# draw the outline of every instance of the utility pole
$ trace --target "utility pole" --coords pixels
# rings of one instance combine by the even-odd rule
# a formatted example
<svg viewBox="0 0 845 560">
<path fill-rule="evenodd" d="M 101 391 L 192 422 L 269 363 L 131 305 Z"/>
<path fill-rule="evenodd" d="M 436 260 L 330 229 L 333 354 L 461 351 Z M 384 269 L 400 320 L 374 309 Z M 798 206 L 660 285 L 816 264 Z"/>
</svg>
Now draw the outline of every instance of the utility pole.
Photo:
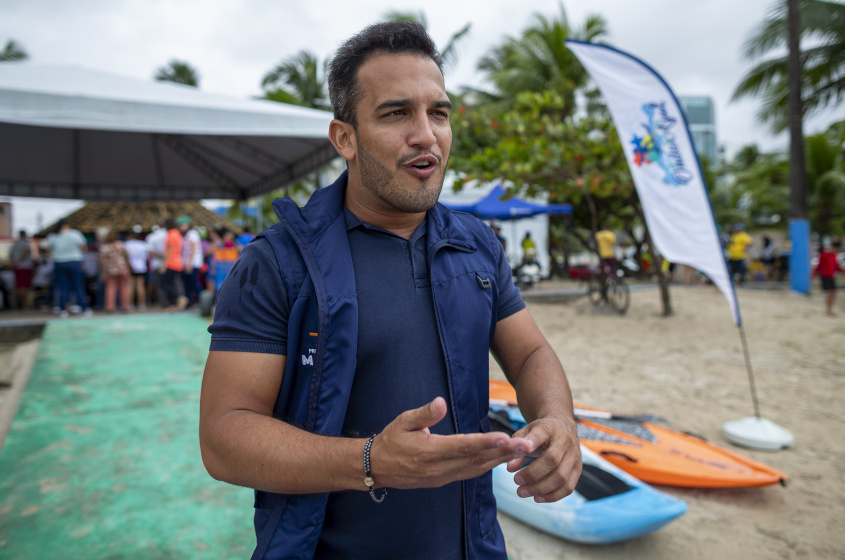
<svg viewBox="0 0 845 560">
<path fill-rule="evenodd" d="M 802 86 L 803 63 L 800 49 L 801 23 L 800 0 L 786 0 L 788 16 L 788 100 L 790 143 L 790 190 L 789 233 L 791 244 L 791 255 L 789 261 L 791 289 L 795 291 L 810 294 L 810 225 L 807 219 L 806 196 L 806 180 L 804 142 L 802 126 L 803 115 Z"/>
</svg>

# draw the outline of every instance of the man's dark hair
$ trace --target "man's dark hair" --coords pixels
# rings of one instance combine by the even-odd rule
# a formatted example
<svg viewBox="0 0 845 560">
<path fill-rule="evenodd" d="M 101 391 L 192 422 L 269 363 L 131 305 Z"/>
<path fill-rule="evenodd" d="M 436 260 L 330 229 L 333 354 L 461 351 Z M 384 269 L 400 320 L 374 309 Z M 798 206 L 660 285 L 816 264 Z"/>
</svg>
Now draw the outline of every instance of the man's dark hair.
<svg viewBox="0 0 845 560">
<path fill-rule="evenodd" d="M 359 85 L 358 72 L 362 64 L 371 56 L 377 53 L 396 54 L 415 54 L 430 58 L 436 63 L 442 74 L 442 62 L 436 46 L 422 25 L 414 22 L 399 21 L 381 23 L 369 26 L 348 40 L 340 47 L 329 65 L 328 79 L 329 93 L 334 116 L 338 120 L 351 124 L 357 128 L 357 107 L 363 94 Z"/>
</svg>

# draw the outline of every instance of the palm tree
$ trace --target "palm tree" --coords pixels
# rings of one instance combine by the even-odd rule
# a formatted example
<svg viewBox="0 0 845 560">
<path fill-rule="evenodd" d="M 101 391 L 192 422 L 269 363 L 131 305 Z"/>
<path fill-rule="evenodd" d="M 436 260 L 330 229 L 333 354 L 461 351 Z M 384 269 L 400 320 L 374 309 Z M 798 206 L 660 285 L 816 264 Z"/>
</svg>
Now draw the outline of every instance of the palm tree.
<svg viewBox="0 0 845 560">
<path fill-rule="evenodd" d="M 469 34 L 472 23 L 468 23 L 451 36 L 444 47 L 440 51 L 440 55 L 445 68 L 457 62 L 457 46 L 460 41 Z M 413 12 L 391 11 L 383 15 L 383 21 L 407 21 L 421 24 L 426 29 L 428 29 L 428 23 L 424 12 Z"/>
<path fill-rule="evenodd" d="M 517 38 L 509 37 L 502 45 L 495 47 L 483 57 L 478 66 L 494 87 L 494 93 L 474 92 L 489 102 L 503 102 L 507 104 L 523 91 L 539 92 L 552 90 L 564 95 L 566 117 L 574 113 L 576 92 L 585 89 L 589 81 L 589 75 L 574 55 L 565 45 L 565 40 L 569 38 L 600 43 L 608 34 L 607 24 L 603 17 L 598 15 L 589 15 L 581 28 L 574 28 L 570 24 L 562 4 L 559 17 L 552 20 L 539 13 L 534 15 L 534 23 Z M 597 93 L 587 92 L 588 99 L 596 99 Z"/>
<path fill-rule="evenodd" d="M 286 59 L 266 74 L 262 80 L 262 86 L 265 92 L 265 98 L 275 101 L 326 110 L 330 108 L 328 98 L 325 78 L 326 72 L 326 63 L 320 64 L 318 57 L 305 49 Z"/>
<path fill-rule="evenodd" d="M 27 60 L 29 56 L 22 46 L 13 40 L 8 40 L 5 47 L 0 53 L 0 62 L 18 62 Z"/>
<path fill-rule="evenodd" d="M 806 164 L 808 195 L 808 214 L 813 230 L 821 235 L 842 235 L 845 231 L 845 222 L 842 218 L 845 214 L 845 163 L 841 149 L 845 140 L 845 123 L 838 123 L 830 128 L 828 132 L 806 137 L 805 142 Z"/>
<path fill-rule="evenodd" d="M 816 45 L 802 50 L 803 70 L 803 103 L 805 115 L 819 111 L 839 101 L 845 94 L 845 5 L 839 2 L 820 0 L 802 0 L 799 6 L 803 39 Z M 763 60 L 744 77 L 733 94 L 734 100 L 749 96 L 762 98 L 762 106 L 757 115 L 759 122 L 770 123 L 774 132 L 784 131 L 788 125 L 788 85 L 787 54 Z M 782 0 L 778 0 L 756 32 L 746 42 L 743 55 L 750 60 L 757 60 L 774 51 L 780 51 L 786 46 L 788 35 L 787 3 Z"/>
<path fill-rule="evenodd" d="M 195 67 L 186 62 L 174 59 L 166 65 L 158 68 L 153 78 L 158 81 L 168 81 L 191 86 L 198 87 L 199 83 L 199 75 Z"/>
</svg>

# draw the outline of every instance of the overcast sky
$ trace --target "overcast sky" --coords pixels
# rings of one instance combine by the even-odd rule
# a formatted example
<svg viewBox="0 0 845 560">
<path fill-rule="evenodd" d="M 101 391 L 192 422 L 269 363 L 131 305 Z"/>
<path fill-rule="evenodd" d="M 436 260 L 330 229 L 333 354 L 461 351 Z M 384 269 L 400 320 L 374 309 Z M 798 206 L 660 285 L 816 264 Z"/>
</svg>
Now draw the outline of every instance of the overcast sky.
<svg viewBox="0 0 845 560">
<path fill-rule="evenodd" d="M 13 38 L 26 48 L 32 62 L 42 64 L 75 65 L 150 80 L 156 69 L 174 58 L 190 62 L 201 74 L 201 90 L 244 97 L 259 95 L 261 78 L 278 63 L 305 48 L 325 59 L 350 35 L 392 10 L 424 10 L 432 37 L 441 46 L 466 23 L 472 23 L 471 34 L 460 43 L 458 63 L 446 71 L 447 88 L 457 91 L 462 85 L 484 86 L 475 68 L 479 58 L 508 35 L 515 36 L 532 22 L 535 12 L 554 17 L 560 12 L 558 0 L 430 0 L 420 3 L 379 0 L 318 0 L 310 2 L 275 0 L 79 0 L 70 3 L 52 0 L 1 0 L 0 5 L 0 47 Z M 764 150 L 787 150 L 788 136 L 774 136 L 754 120 L 758 105 L 752 100 L 730 103 L 731 92 L 753 64 L 741 58 L 742 45 L 767 14 L 774 0 L 698 0 L 694 3 L 675 0 L 566 0 L 564 4 L 571 26 L 580 27 L 588 14 L 602 14 L 609 26 L 609 43 L 646 61 L 663 76 L 678 95 L 711 95 L 716 106 L 717 140 L 730 156 L 743 146 L 754 142 Z M 805 134 L 822 131 L 831 123 L 845 118 L 845 107 L 839 106 L 805 122 Z M 20 222 L 15 226 L 34 227 Z"/>
</svg>

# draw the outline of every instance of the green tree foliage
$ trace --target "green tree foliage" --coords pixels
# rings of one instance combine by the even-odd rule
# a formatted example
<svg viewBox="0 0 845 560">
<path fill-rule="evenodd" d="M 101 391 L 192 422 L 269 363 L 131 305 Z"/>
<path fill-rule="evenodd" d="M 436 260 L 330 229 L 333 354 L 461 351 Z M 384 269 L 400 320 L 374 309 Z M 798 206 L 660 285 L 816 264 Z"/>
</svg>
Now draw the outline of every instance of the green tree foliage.
<svg viewBox="0 0 845 560">
<path fill-rule="evenodd" d="M 0 62 L 18 62 L 27 60 L 30 57 L 23 47 L 14 40 L 8 40 L 4 48 L 0 53 Z"/>
<path fill-rule="evenodd" d="M 476 97 L 488 103 L 497 103 L 507 106 L 520 92 L 527 91 L 539 92 L 555 91 L 562 95 L 565 101 L 564 117 L 569 117 L 574 114 L 576 105 L 576 93 L 586 88 L 590 77 L 575 56 L 565 45 L 565 39 L 575 39 L 601 43 L 608 34 L 606 21 L 599 15 L 589 16 L 581 28 L 572 27 L 561 3 L 559 17 L 551 18 L 535 12 L 533 23 L 517 37 L 509 37 L 500 45 L 490 50 L 479 62 L 478 66 L 495 90 L 491 92 L 475 91 Z"/>
<path fill-rule="evenodd" d="M 452 188 L 460 189 L 469 181 L 504 181 L 510 193 L 533 196 L 545 193 L 551 203 L 567 202 L 573 205 L 573 228 L 570 232 L 585 246 L 589 246 L 591 236 L 601 222 L 631 232 L 639 212 L 633 182 L 617 133 L 607 116 L 587 117 L 575 120 L 564 118 L 568 110 L 566 98 L 555 90 L 540 93 L 524 92 L 518 94 L 512 107 L 503 111 L 459 106 L 452 116 L 453 140 L 451 164 L 459 175 Z M 558 230 L 553 237 L 563 234 Z"/>
<path fill-rule="evenodd" d="M 711 178 L 708 182 L 711 200 L 716 220 L 722 230 L 728 232 L 735 224 L 742 224 L 750 229 L 765 227 L 784 227 L 789 205 L 789 175 L 788 160 L 783 153 L 765 154 L 760 153 L 756 145 L 749 145 L 740 150 L 731 163 L 720 169 L 710 171 Z"/>
<path fill-rule="evenodd" d="M 785 228 L 789 209 L 789 161 L 786 153 L 761 153 L 754 144 L 741 149 L 729 164 L 712 172 L 714 179 L 708 178 L 711 199 L 717 223 L 726 231 L 733 225 L 740 223 L 751 229 L 772 227 Z M 808 216 L 813 231 L 823 235 L 845 236 L 845 155 L 842 150 L 845 143 L 845 122 L 833 124 L 827 132 L 806 137 L 805 144 L 808 196 Z"/>
<path fill-rule="evenodd" d="M 306 50 L 302 51 L 286 59 L 271 70 L 263 77 L 261 85 L 265 93 L 265 98 L 270 100 L 324 110 L 330 110 L 330 104 L 327 92 L 326 75 L 326 62 L 321 63 L 316 55 Z"/>
<path fill-rule="evenodd" d="M 167 81 L 195 87 L 199 86 L 200 77 L 196 68 L 187 62 L 174 59 L 170 61 L 166 66 L 159 67 L 154 75 L 154 79 L 158 81 Z"/>
<path fill-rule="evenodd" d="M 301 50 L 297 54 L 287 58 L 264 75 L 261 85 L 264 90 L 264 98 L 273 101 L 302 106 L 327 111 L 331 110 L 326 81 L 327 61 L 320 62 L 318 56 L 308 50 Z M 247 215 L 243 207 L 247 205 L 258 207 L 261 213 L 261 224 L 265 227 L 278 221 L 272 206 L 273 199 L 280 197 L 290 196 L 303 203 L 319 186 L 317 171 L 312 179 L 305 179 L 289 186 L 255 198 L 250 201 L 234 202 L 227 215 L 232 219 L 245 221 L 249 223 L 258 223 L 257 219 Z"/>
<path fill-rule="evenodd" d="M 832 126 L 826 133 L 810 136 L 805 139 L 805 147 L 807 171 L 808 199 L 808 215 L 813 230 L 823 236 L 828 235 L 842 236 L 845 232 L 845 161 L 843 161 L 843 146 L 845 146 L 845 121 Z"/>
<path fill-rule="evenodd" d="M 811 114 L 839 102 L 845 94 L 845 4 L 835 1 L 801 0 L 801 9 L 803 77 L 802 95 L 805 114 Z M 770 124 L 774 132 L 784 131 L 788 125 L 788 82 L 787 55 L 785 51 L 781 56 L 774 56 L 759 63 L 743 78 L 733 94 L 734 100 L 746 97 L 760 97 L 762 106 L 757 115 L 759 121 Z M 787 9 L 786 2 L 778 0 L 760 26 L 746 42 L 744 56 L 749 60 L 756 61 L 770 54 L 784 52 L 787 41 Z"/>
</svg>

